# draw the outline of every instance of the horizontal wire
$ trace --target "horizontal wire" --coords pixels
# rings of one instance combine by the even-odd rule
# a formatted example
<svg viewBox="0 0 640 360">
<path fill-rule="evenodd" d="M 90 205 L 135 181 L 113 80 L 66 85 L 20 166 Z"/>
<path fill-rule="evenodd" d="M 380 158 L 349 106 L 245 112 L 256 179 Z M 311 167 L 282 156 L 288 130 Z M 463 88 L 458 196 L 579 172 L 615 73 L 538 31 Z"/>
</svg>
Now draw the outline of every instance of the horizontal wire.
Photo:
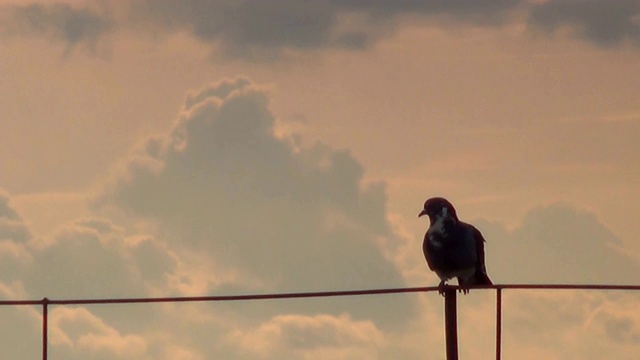
<svg viewBox="0 0 640 360">
<path fill-rule="evenodd" d="M 0 306 L 21 305 L 77 305 L 100 304 L 162 303 L 185 302 L 241 301 L 279 299 L 310 298 L 333 297 L 354 296 L 388 294 L 425 292 L 432 292 L 440 290 L 438 286 L 430 287 L 412 287 L 334 291 L 279 293 L 235 295 L 181 297 L 119 298 L 85 299 L 51 299 L 45 298 L 41 300 L 0 300 Z M 497 284 L 486 286 L 471 287 L 471 289 L 500 289 L 521 290 L 526 289 L 530 290 L 541 289 L 570 290 L 619 290 L 636 291 L 640 290 L 640 285 L 589 285 L 567 284 Z M 447 287 L 460 290 L 460 286 L 446 285 Z"/>
</svg>

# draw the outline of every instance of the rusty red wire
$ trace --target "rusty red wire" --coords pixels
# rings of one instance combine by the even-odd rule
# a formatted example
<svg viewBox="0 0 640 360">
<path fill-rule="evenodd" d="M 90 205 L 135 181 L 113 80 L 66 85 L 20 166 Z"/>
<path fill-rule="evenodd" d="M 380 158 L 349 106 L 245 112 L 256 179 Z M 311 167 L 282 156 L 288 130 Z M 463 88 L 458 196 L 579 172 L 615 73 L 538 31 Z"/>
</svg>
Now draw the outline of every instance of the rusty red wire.
<svg viewBox="0 0 640 360">
<path fill-rule="evenodd" d="M 391 294 L 425 292 L 433 292 L 441 289 L 436 286 L 430 287 L 412 287 L 355 290 L 333 291 L 281 293 L 209 296 L 181 297 L 120 298 L 86 299 L 49 299 L 45 297 L 41 300 L 0 300 L 0 306 L 41 305 L 43 310 L 42 354 L 43 360 L 47 360 L 48 334 L 48 306 L 53 305 L 76 305 L 154 303 L 183 302 L 247 301 L 256 300 L 333 297 Z M 571 290 L 611 290 L 634 291 L 640 290 L 640 285 L 607 285 L 553 284 L 497 284 L 488 286 L 477 287 L 477 289 L 493 289 L 497 291 L 496 308 L 496 359 L 501 359 L 502 307 L 502 290 L 519 290 L 524 289 L 533 290 L 540 289 Z M 457 290 L 458 286 L 448 286 L 449 289 Z"/>
</svg>

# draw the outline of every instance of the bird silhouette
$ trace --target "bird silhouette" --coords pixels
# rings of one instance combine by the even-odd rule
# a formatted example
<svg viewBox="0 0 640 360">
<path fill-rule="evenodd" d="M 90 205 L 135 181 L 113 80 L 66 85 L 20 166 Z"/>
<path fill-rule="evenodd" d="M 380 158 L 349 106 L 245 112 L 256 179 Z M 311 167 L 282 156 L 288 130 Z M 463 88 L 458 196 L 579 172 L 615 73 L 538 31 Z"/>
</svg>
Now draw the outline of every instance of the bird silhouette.
<svg viewBox="0 0 640 360">
<path fill-rule="evenodd" d="M 479 285 L 493 285 L 487 274 L 485 262 L 484 244 L 485 240 L 479 230 L 473 226 L 459 220 L 454 207 L 449 201 L 441 197 L 435 197 L 427 200 L 418 216 L 428 215 L 430 222 L 430 226 L 425 235 L 423 245 L 423 250 L 429 269 L 435 272 L 441 280 L 439 284 L 439 293 L 443 295 L 446 281 L 452 278 L 457 278 L 460 290 L 467 294 L 470 286 Z"/>
</svg>

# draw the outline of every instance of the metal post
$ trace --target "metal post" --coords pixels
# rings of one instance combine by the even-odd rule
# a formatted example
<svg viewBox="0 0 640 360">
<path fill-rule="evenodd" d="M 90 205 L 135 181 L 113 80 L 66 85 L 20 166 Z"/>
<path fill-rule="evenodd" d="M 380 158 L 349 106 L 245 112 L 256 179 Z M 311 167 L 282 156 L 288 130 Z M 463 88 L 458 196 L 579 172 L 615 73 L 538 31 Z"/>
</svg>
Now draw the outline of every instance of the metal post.
<svg viewBox="0 0 640 360">
<path fill-rule="evenodd" d="M 497 297 L 496 320 L 496 360 L 501 360 L 501 335 L 502 305 L 502 289 L 497 287 Z"/>
<path fill-rule="evenodd" d="M 446 360 L 458 360 L 457 322 L 457 296 L 455 288 L 449 287 L 447 286 L 444 293 L 445 301 L 445 325 L 446 347 Z"/>
<path fill-rule="evenodd" d="M 42 352 L 43 360 L 47 360 L 48 334 L 48 309 L 49 299 L 45 297 L 42 301 L 43 311 L 43 316 L 42 314 L 43 319 L 42 342 Z"/>
</svg>

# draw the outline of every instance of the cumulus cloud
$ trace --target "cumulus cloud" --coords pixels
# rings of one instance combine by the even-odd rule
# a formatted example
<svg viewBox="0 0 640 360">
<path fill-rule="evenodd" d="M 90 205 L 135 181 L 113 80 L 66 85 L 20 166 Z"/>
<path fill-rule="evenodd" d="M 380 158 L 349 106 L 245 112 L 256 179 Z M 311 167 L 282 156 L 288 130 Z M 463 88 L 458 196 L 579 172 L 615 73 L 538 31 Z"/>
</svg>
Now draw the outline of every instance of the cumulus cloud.
<svg viewBox="0 0 640 360">
<path fill-rule="evenodd" d="M 165 360 L 204 360 L 207 358 L 203 355 L 188 349 L 178 346 L 173 345 L 169 345 L 163 355 L 162 359 Z"/>
<path fill-rule="evenodd" d="M 640 320 L 640 316 L 637 311 L 637 305 L 628 298 L 622 298 L 622 301 L 610 301 L 606 302 L 596 309 L 589 320 L 589 326 L 616 343 L 626 345 L 633 345 L 637 348 L 640 348 Z"/>
<path fill-rule="evenodd" d="M 378 351 L 385 343 L 384 334 L 380 332 L 371 321 L 354 321 L 347 315 L 336 316 L 324 315 L 309 316 L 297 315 L 279 315 L 253 329 L 247 330 L 237 330 L 228 336 L 228 341 L 238 346 L 240 353 L 248 354 L 253 358 L 296 358 L 367 359 L 375 358 Z"/>
<path fill-rule="evenodd" d="M 166 244 L 151 236 L 133 233 L 105 218 L 89 217 L 60 225 L 55 232 L 40 238 L 7 238 L 0 245 L 0 298 L 16 300 L 49 298 L 53 299 L 150 296 L 171 293 L 174 287 L 188 279 L 189 265 Z M 67 307 L 51 305 L 50 310 L 50 355 L 67 359 L 106 359 L 121 358 L 154 359 L 167 358 L 198 359 L 202 357 L 173 337 L 174 327 L 189 333 L 187 324 L 206 317 L 201 314 L 184 319 L 184 311 L 171 317 L 172 323 L 164 320 L 172 313 L 160 307 L 111 306 Z M 0 350 L 2 358 L 38 357 L 42 322 L 40 309 L 30 307 L 3 307 L 0 312 L 3 323 L 11 324 L 12 332 L 3 335 Z M 30 234 L 27 224 L 11 203 L 10 195 L 3 192 L 0 201 L 1 219 L 10 219 L 19 224 Z M 207 332 L 214 334 L 219 325 L 207 323 Z M 162 329 L 163 337 L 153 336 Z"/>
<path fill-rule="evenodd" d="M 397 238 L 386 218 L 386 197 L 383 183 L 364 184 L 361 164 L 345 151 L 337 151 L 320 144 L 304 149 L 295 148 L 288 140 L 274 135 L 275 118 L 268 108 L 269 94 L 243 77 L 208 85 L 188 96 L 185 106 L 169 134 L 149 139 L 125 164 L 124 170 L 96 200 L 97 207 L 117 207 L 130 214 L 153 222 L 174 246 L 206 254 L 216 269 L 239 274 L 229 283 L 213 285 L 209 291 L 295 291 L 402 286 L 404 282 L 398 270 L 383 254 L 378 244 L 385 239 L 392 241 Z M 352 307 L 348 310 L 365 317 L 394 322 L 405 317 L 412 311 L 408 303 L 394 316 L 369 305 Z M 322 311 L 342 311 L 337 303 L 325 303 Z M 293 306 L 311 306 L 300 302 Z"/>
<path fill-rule="evenodd" d="M 23 251 L 31 260 L 26 264 L 15 263 L 1 275 L 13 274 L 16 281 L 2 280 L 0 288 L 4 296 L 14 298 L 87 298 L 162 295 L 201 295 L 212 292 L 340 289 L 404 285 L 398 270 L 384 256 L 378 244 L 396 238 L 386 219 L 384 185 L 362 183 L 363 168 L 346 152 L 320 145 L 307 149 L 296 148 L 288 139 L 274 135 L 274 118 L 268 109 L 268 94 L 245 78 L 213 84 L 191 94 L 172 132 L 149 139 L 126 164 L 126 169 L 102 194 L 95 214 L 114 208 L 129 214 L 126 227 L 102 216 L 87 217 L 59 226 L 55 231 L 40 238 L 26 237 Z M 51 353 L 68 359 L 93 358 L 168 358 L 201 359 L 213 354 L 232 359 L 239 354 L 238 344 L 246 339 L 267 336 L 266 329 L 275 325 L 283 330 L 272 353 L 283 355 L 286 347 L 296 343 L 298 353 L 308 357 L 368 358 L 381 348 L 383 334 L 408 320 L 416 310 L 409 297 L 367 299 L 334 299 L 275 303 L 170 305 L 164 306 L 93 306 L 72 308 L 51 306 Z M 15 327 L 22 339 L 32 338 L 38 344 L 40 313 L 33 308 L 24 327 Z M 22 225 L 28 234 L 28 227 L 11 204 L 8 194 L 3 194 L 2 215 Z M 136 218 L 158 230 L 153 235 L 137 232 Z M 22 352 L 14 347 L 4 347 L 3 354 L 10 358 Z M 24 323 L 25 315 L 17 312 L 6 319 Z M 235 341 L 228 340 L 233 331 L 241 331 Z M 321 345 L 311 343 L 323 338 Z"/>
<path fill-rule="evenodd" d="M 27 224 L 11 203 L 9 194 L 0 188 L 0 286 L 2 281 L 9 283 L 19 281 L 25 267 L 28 264 L 33 260 L 28 248 L 28 243 L 32 239 L 32 235 Z"/>
<path fill-rule="evenodd" d="M 488 271 L 495 283 L 564 283 L 587 284 L 636 284 L 640 263 L 624 252 L 625 246 L 616 235 L 591 212 L 560 203 L 532 208 L 517 227 L 508 228 L 501 224 L 480 220 L 472 220 L 487 238 L 486 249 Z M 587 291 L 542 291 L 504 290 L 503 295 L 503 353 L 505 358 L 532 359 L 554 359 L 577 358 L 581 359 L 618 358 L 629 358 L 638 351 L 637 335 L 640 323 L 637 314 L 637 297 L 635 293 Z M 485 345 L 492 342 L 495 333 L 493 308 L 495 304 L 493 297 L 480 291 L 459 299 L 460 341 L 464 351 L 480 351 L 482 358 L 491 358 L 490 348 Z"/>
<path fill-rule="evenodd" d="M 32 240 L 32 235 L 27 223 L 13 205 L 9 194 L 0 188 L 0 300 L 22 300 L 31 298 L 23 279 L 25 273 L 34 262 L 34 258 L 29 245 Z M 25 356 L 33 358 L 38 357 L 39 349 L 34 345 L 39 343 L 41 318 L 38 310 L 31 307 L 18 307 L 2 306 L 0 310 L 0 321 L 7 325 L 10 331 L 4 331 L 0 340 L 0 358 L 15 358 Z"/>
<path fill-rule="evenodd" d="M 640 269 L 640 265 L 637 260 L 625 254 L 624 245 L 609 228 L 602 224 L 594 214 L 573 208 L 565 204 L 555 204 L 532 209 L 525 217 L 521 225 L 509 231 L 501 225 L 481 221 L 477 223 L 488 239 L 487 250 L 489 272 L 494 275 L 494 281 L 502 283 L 571 283 L 634 284 L 637 280 L 635 275 Z"/>
<path fill-rule="evenodd" d="M 4 359 L 30 358 L 35 359 L 41 357 L 39 345 L 41 342 L 41 319 L 39 316 L 39 310 L 30 307 L 2 306 L 0 309 L 0 320 L 4 325 L 4 329 L 1 333 L 0 342 L 0 357 Z M 6 287 L 0 283 L 0 297 L 4 299 L 11 298 L 24 299 L 23 293 L 16 297 L 6 294 Z"/>
<path fill-rule="evenodd" d="M 572 0 L 570 1 L 549 1 L 533 6 L 529 21 L 536 27 L 546 31 L 552 32 L 564 27 L 570 27 L 580 37 L 604 46 L 612 46 L 628 41 L 637 46 L 640 45 L 640 1 L 634 0 L 623 0 L 612 2 L 606 2 L 594 0 Z"/>
<path fill-rule="evenodd" d="M 46 296 L 54 298 L 77 298 L 127 296 L 141 296 L 145 294 L 143 282 L 133 277 L 136 264 L 130 261 L 132 249 L 126 249 L 123 245 L 123 235 L 111 233 L 102 234 L 84 220 L 75 223 L 63 226 L 46 242 L 33 247 L 32 254 L 35 259 L 34 263 L 23 275 L 23 279 L 31 296 L 42 297 Z M 105 220 L 99 228 L 109 223 Z M 93 219 L 94 226 L 98 223 Z"/>
<path fill-rule="evenodd" d="M 27 225 L 11 203 L 9 195 L 5 191 L 0 188 L 0 241 L 5 242 L 8 240 L 22 245 L 32 238 Z"/>
<path fill-rule="evenodd" d="M 50 320 L 51 337 L 50 342 L 52 346 L 60 345 L 57 351 L 59 356 L 70 358 L 75 353 L 90 354 L 91 358 L 98 359 L 127 358 L 141 358 L 146 354 L 147 342 L 138 335 L 124 335 L 85 308 L 79 308 L 57 307 L 51 311 Z"/>
<path fill-rule="evenodd" d="M 561 359 L 566 358 L 597 359 L 605 357 L 618 358 L 630 358 L 630 354 L 635 354 L 640 348 L 640 344 L 637 340 L 640 323 L 637 313 L 637 297 L 633 294 L 609 293 L 590 291 L 519 291 L 505 293 L 503 313 L 504 354 L 509 357 L 515 354 L 530 352 L 531 359 L 544 354 L 549 358 Z"/>
</svg>

